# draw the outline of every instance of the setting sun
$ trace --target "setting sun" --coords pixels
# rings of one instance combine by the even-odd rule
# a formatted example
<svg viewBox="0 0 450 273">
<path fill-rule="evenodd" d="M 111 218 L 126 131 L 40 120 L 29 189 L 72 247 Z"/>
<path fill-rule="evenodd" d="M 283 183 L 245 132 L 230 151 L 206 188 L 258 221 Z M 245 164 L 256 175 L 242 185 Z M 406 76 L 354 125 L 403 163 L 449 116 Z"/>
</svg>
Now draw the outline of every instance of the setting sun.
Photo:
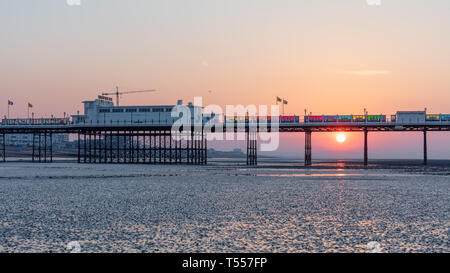
<svg viewBox="0 0 450 273">
<path fill-rule="evenodd" d="M 338 134 L 336 137 L 336 141 L 339 143 L 344 143 L 346 140 L 346 136 L 343 134 Z"/>
</svg>

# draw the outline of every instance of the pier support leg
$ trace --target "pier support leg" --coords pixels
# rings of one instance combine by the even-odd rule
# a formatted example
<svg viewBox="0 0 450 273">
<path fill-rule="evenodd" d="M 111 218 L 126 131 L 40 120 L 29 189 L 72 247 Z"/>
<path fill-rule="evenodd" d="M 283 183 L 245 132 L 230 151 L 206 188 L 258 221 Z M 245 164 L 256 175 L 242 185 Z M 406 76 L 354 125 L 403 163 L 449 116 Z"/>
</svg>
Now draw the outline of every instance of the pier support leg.
<svg viewBox="0 0 450 273">
<path fill-rule="evenodd" d="M 84 140 L 83 145 L 84 147 L 83 151 L 84 159 L 84 163 L 87 163 L 87 140 L 86 131 L 83 131 Z"/>
<path fill-rule="evenodd" d="M 427 131 L 425 128 L 423 132 L 424 134 L 424 151 L 423 149 L 424 153 L 424 165 L 427 165 L 428 163 L 427 148 Z"/>
<path fill-rule="evenodd" d="M 160 129 L 158 132 L 158 142 L 159 140 L 158 150 L 159 164 L 162 164 L 162 132 Z"/>
<path fill-rule="evenodd" d="M 163 164 L 166 164 L 167 156 L 167 138 L 166 131 L 165 129 L 162 133 L 163 137 Z"/>
<path fill-rule="evenodd" d="M 191 164 L 192 154 L 192 150 L 191 152 L 192 148 L 193 136 L 193 131 L 191 128 L 191 131 L 189 133 L 189 138 L 187 140 L 187 164 Z"/>
<path fill-rule="evenodd" d="M 103 158 L 103 162 L 104 164 L 108 163 L 109 149 L 108 141 L 109 135 L 107 131 L 103 131 L 103 153 L 104 151 Z"/>
<path fill-rule="evenodd" d="M 305 166 L 311 166 L 312 164 L 312 132 L 310 131 L 306 131 L 305 134 Z"/>
<path fill-rule="evenodd" d="M 120 156 L 121 160 L 123 163 L 127 163 L 127 138 L 126 131 L 124 131 L 120 133 L 123 134 L 122 139 L 123 137 L 121 152 Z"/>
<path fill-rule="evenodd" d="M 40 164 L 41 160 L 41 147 L 42 143 L 41 136 L 42 134 L 39 130 L 38 141 L 38 161 Z"/>
<path fill-rule="evenodd" d="M 204 139 L 204 164 L 207 165 L 208 152 L 207 151 L 208 148 L 206 147 L 208 147 L 207 142 L 208 138 L 207 140 L 207 135 L 205 132 Z"/>
<path fill-rule="evenodd" d="M 199 148 L 199 133 L 196 128 L 194 131 L 194 164 L 197 165 L 198 165 L 199 161 L 199 152 L 198 154 Z"/>
<path fill-rule="evenodd" d="M 249 133 L 247 133 L 247 139 L 246 137 L 247 146 L 247 150 L 246 152 L 247 156 L 247 160 L 246 165 L 250 165 L 250 159 L 249 155 L 250 151 L 249 146 Z"/>
<path fill-rule="evenodd" d="M 116 140 L 117 142 L 116 146 L 117 144 L 116 149 L 117 147 L 116 154 L 117 152 L 116 156 L 117 160 L 116 163 L 120 163 L 120 157 L 121 153 L 120 144 L 120 133 L 121 132 L 117 131 L 117 136 Z"/>
<path fill-rule="evenodd" d="M 98 149 L 97 156 L 98 162 L 96 163 L 102 163 L 102 159 L 103 159 L 102 157 L 104 153 L 102 149 L 103 145 L 102 144 L 102 131 L 98 131 L 97 134 L 97 141 Z"/>
<path fill-rule="evenodd" d="M 171 164 L 174 162 L 171 160 L 175 159 L 173 157 L 173 151 L 174 149 L 172 139 L 171 131 L 168 131 L 169 145 L 169 150 L 170 156 L 169 154 L 170 161 L 169 159 L 169 164 Z"/>
<path fill-rule="evenodd" d="M 140 131 L 137 131 L 136 134 L 136 162 L 137 163 L 139 164 L 140 162 L 141 151 L 140 150 L 140 133 L 141 135 Z"/>
<path fill-rule="evenodd" d="M 155 157 L 154 155 L 155 151 L 155 147 L 154 132 L 152 129 L 149 134 L 150 141 L 149 139 L 149 160 L 150 164 L 155 164 Z"/>
<path fill-rule="evenodd" d="M 77 134 L 77 162 L 80 163 L 81 163 L 81 145 L 80 140 L 81 142 L 80 137 L 80 131 L 78 131 Z"/>
<path fill-rule="evenodd" d="M 35 151 L 35 143 L 36 137 L 34 132 L 33 131 L 32 138 L 32 161 L 34 164 L 35 160 L 35 156 L 36 158 Z"/>
<path fill-rule="evenodd" d="M 257 133 L 256 131 L 252 131 L 250 130 L 247 134 L 247 165 L 252 166 L 258 165 L 257 164 Z"/>
<path fill-rule="evenodd" d="M 130 148 L 131 146 L 130 151 L 131 153 L 130 157 L 131 163 L 134 163 L 135 155 L 135 144 L 134 146 L 135 133 L 136 132 L 132 131 L 130 133 Z"/>
<path fill-rule="evenodd" d="M 206 165 L 207 159 L 206 160 L 207 155 L 206 146 L 206 133 L 202 127 L 202 131 L 201 148 L 202 148 L 201 153 L 202 162 L 201 163 L 202 165 Z"/>
<path fill-rule="evenodd" d="M 47 151 L 48 147 L 47 146 L 47 131 L 44 131 L 44 162 L 47 163 Z"/>
<path fill-rule="evenodd" d="M 93 136 L 93 163 L 97 163 L 97 136 L 98 132 L 96 131 L 94 131 L 92 132 Z"/>
<path fill-rule="evenodd" d="M 2 156 L 1 160 L 4 162 L 6 162 L 6 135 L 4 132 L 1 136 Z"/>
<path fill-rule="evenodd" d="M 88 147 L 89 151 L 89 163 L 92 163 L 92 134 L 90 130 L 88 133 L 89 143 Z"/>
<path fill-rule="evenodd" d="M 207 144 L 206 133 L 203 131 L 188 131 L 184 137 L 180 135 L 178 139 L 172 139 L 173 132 L 168 130 L 132 131 L 117 131 L 91 130 L 80 129 L 75 133 L 77 136 L 77 163 L 103 163 L 138 164 L 142 163 L 149 164 L 178 164 L 183 163 L 193 165 L 203 165 L 207 163 Z M 43 131 L 34 133 L 40 138 L 36 145 L 33 158 L 37 161 L 39 156 L 39 162 L 43 162 L 46 160 L 52 160 L 52 132 Z M 249 158 L 249 164 L 256 165 L 257 161 L 257 148 L 256 133 L 252 133 L 248 144 L 250 149 Z M 2 134 L 0 132 L 0 144 Z M 1 148 L 0 150 L 0 160 L 1 158 Z"/>
<path fill-rule="evenodd" d="M 110 159 L 109 163 L 113 163 L 113 133 L 112 131 L 108 132 L 110 133 L 110 139 L 109 137 L 110 141 L 109 143 L 110 147 Z"/>
<path fill-rule="evenodd" d="M 147 156 L 147 143 L 146 145 L 147 137 L 147 131 L 144 131 L 143 140 L 143 163 L 146 164 Z"/>
<path fill-rule="evenodd" d="M 364 166 L 368 166 L 368 131 L 366 130 L 364 130 Z"/>
<path fill-rule="evenodd" d="M 49 146 L 50 144 L 50 152 L 49 150 L 50 156 L 50 163 L 53 163 L 53 135 L 51 132 L 49 135 L 50 137 L 49 142 L 50 140 Z"/>
</svg>

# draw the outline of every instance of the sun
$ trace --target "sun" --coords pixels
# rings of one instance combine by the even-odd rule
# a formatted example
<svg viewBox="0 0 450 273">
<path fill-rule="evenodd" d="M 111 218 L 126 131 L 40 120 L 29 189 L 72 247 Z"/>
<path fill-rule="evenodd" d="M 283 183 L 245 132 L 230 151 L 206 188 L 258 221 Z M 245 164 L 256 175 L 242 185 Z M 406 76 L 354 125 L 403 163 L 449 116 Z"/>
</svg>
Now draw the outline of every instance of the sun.
<svg viewBox="0 0 450 273">
<path fill-rule="evenodd" d="M 343 134 L 338 134 L 336 137 L 336 141 L 339 143 L 344 143 L 346 140 L 346 136 Z"/>
</svg>

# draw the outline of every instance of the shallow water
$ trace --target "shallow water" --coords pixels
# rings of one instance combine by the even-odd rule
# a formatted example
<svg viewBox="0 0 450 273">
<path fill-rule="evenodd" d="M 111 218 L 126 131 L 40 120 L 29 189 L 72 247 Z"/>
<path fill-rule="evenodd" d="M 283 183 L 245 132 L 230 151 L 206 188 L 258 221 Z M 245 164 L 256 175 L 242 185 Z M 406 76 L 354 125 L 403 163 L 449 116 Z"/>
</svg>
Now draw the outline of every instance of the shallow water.
<svg viewBox="0 0 450 273">
<path fill-rule="evenodd" d="M 20 163 L 0 163 L 0 252 L 67 252 L 66 247 L 70 241 L 79 241 L 82 252 L 367 252 L 367 244 L 372 241 L 380 242 L 382 252 L 449 252 L 450 200 L 450 161 L 431 162 L 431 166 L 424 167 L 417 161 L 386 161 L 374 162 L 366 169 L 357 162 L 317 162 L 313 168 L 304 168 L 300 161 L 287 160 L 268 161 L 253 169 L 227 161 L 213 162 L 207 166 L 101 165 L 82 165 L 74 163 L 42 164 Z"/>
</svg>

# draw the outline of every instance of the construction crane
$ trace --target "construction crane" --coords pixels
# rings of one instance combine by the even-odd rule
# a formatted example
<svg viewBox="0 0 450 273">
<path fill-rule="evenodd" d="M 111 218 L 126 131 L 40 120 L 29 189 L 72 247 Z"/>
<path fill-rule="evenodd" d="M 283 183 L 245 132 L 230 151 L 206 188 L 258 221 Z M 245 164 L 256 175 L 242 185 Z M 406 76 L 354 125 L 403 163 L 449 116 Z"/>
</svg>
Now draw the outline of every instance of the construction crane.
<svg viewBox="0 0 450 273">
<path fill-rule="evenodd" d="M 110 92 L 112 93 L 105 92 L 107 93 L 102 93 L 103 97 L 104 96 L 116 95 L 116 106 L 119 106 L 119 97 L 122 95 L 126 94 L 139 93 L 151 92 L 155 92 L 157 91 L 153 89 L 149 90 L 130 91 L 119 92 L 119 87 L 116 86 L 116 92 Z"/>
</svg>

